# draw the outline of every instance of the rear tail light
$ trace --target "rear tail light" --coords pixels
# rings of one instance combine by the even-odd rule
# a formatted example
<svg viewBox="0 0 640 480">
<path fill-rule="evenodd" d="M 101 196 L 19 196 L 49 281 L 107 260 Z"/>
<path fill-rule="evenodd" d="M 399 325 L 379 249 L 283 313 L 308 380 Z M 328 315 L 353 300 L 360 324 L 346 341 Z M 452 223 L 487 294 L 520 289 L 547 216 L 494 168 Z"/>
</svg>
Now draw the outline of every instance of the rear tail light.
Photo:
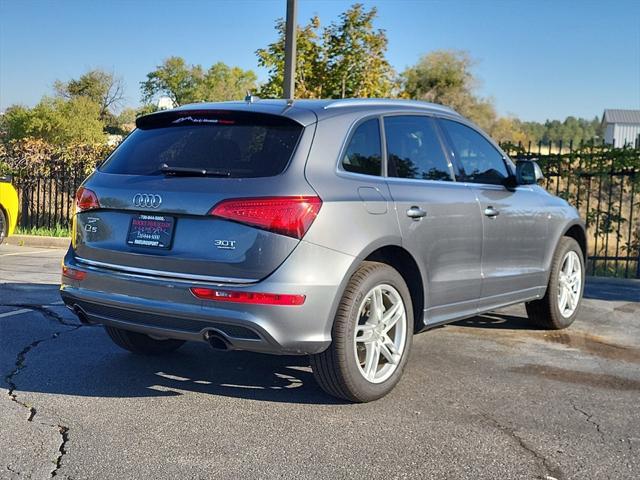
<svg viewBox="0 0 640 480">
<path fill-rule="evenodd" d="M 209 214 L 218 217 L 234 221 L 299 239 L 303 237 L 319 213 L 322 203 L 321 199 L 316 196 L 296 196 L 294 197 L 270 197 L 224 200 L 213 207 Z"/>
<path fill-rule="evenodd" d="M 85 279 L 84 278 L 86 277 L 86 272 L 74 269 L 63 265 L 62 270 L 62 275 L 67 278 L 80 281 Z"/>
<path fill-rule="evenodd" d="M 100 204 L 96 195 L 93 191 L 84 187 L 80 187 L 77 191 L 75 200 L 76 206 L 76 213 L 84 212 L 84 211 L 96 209 L 100 208 Z"/>
<path fill-rule="evenodd" d="M 224 302 L 228 302 L 250 304 L 277 305 L 299 306 L 303 304 L 306 297 L 302 295 L 265 293 L 242 291 L 219 290 L 215 289 L 197 287 L 193 287 L 189 289 L 195 297 L 202 299 Z"/>
</svg>

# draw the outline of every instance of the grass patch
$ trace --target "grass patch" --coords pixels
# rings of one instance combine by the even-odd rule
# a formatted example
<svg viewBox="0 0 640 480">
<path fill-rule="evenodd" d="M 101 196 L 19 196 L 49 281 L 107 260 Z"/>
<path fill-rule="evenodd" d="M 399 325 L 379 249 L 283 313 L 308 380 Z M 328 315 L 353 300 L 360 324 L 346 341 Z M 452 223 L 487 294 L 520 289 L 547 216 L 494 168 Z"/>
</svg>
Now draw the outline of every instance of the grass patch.
<svg viewBox="0 0 640 480">
<path fill-rule="evenodd" d="M 18 226 L 15 231 L 15 235 L 31 235 L 40 236 L 63 237 L 70 237 L 71 235 L 69 228 L 63 227 L 59 225 L 50 228 L 46 227 L 32 227 L 26 228 Z"/>
</svg>

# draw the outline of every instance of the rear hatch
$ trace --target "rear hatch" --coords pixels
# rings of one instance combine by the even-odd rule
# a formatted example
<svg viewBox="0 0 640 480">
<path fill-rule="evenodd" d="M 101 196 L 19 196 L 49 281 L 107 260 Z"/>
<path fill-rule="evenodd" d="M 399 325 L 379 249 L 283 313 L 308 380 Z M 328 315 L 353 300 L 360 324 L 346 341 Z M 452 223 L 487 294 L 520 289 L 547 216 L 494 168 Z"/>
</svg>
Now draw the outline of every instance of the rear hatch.
<svg viewBox="0 0 640 480">
<path fill-rule="evenodd" d="M 314 191 L 304 179 L 303 170 L 313 134 L 314 125 L 304 126 L 284 116 L 253 112 L 209 110 L 175 110 L 138 118 L 137 127 L 78 191 L 74 241 L 74 250 L 78 260 L 90 265 L 141 274 L 195 280 L 250 282 L 264 278 L 277 268 L 295 248 L 317 214 L 321 204 Z"/>
</svg>

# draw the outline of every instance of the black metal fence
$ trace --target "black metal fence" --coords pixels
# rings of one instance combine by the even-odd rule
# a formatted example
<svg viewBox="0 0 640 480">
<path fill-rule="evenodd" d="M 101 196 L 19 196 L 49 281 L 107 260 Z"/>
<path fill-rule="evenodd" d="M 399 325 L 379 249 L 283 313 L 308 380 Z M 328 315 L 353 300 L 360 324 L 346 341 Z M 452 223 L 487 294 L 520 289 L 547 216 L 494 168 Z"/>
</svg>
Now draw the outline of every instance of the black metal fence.
<svg viewBox="0 0 640 480">
<path fill-rule="evenodd" d="M 556 144 L 503 145 L 513 159 L 537 159 L 545 174 L 545 186 L 548 191 L 566 199 L 576 207 L 588 224 L 588 272 L 593 275 L 640 278 L 640 148 L 613 149 L 605 146 L 581 146 L 575 149 L 573 144 L 564 145 L 560 142 Z M 60 227 L 68 229 L 73 212 L 73 200 L 75 192 L 82 180 L 84 175 L 71 167 L 65 167 L 48 176 L 32 176 L 16 177 L 13 181 L 19 192 L 21 209 L 20 226 L 26 229 L 37 227 L 53 228 Z"/>
<path fill-rule="evenodd" d="M 53 229 L 57 228 L 70 229 L 73 213 L 75 192 L 84 179 L 84 175 L 72 167 L 64 167 L 52 175 L 31 175 L 23 177 L 14 177 L 13 183 L 19 193 L 20 216 L 18 225 L 24 229 L 43 228 Z"/>
</svg>

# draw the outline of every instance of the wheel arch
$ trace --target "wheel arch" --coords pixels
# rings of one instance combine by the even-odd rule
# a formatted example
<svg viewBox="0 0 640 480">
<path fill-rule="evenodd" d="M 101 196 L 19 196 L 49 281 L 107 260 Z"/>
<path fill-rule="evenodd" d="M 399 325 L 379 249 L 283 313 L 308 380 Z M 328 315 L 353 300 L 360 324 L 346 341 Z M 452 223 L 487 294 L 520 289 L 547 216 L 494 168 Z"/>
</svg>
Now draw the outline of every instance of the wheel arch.
<svg viewBox="0 0 640 480">
<path fill-rule="evenodd" d="M 409 290 L 411 298 L 414 317 L 414 332 L 421 330 L 424 326 L 425 290 L 425 281 L 422 273 L 414 257 L 406 249 L 401 246 L 395 245 L 388 245 L 378 248 L 368 254 L 362 261 L 373 261 L 386 264 L 398 271 L 405 281 Z"/>
<path fill-rule="evenodd" d="M 574 224 L 566 228 L 563 233 L 562 237 L 569 237 L 575 239 L 579 245 L 581 249 L 585 263 L 586 263 L 587 259 L 587 246 L 586 233 L 585 229 L 583 225 L 578 223 L 574 223 Z M 557 243 L 556 246 L 557 249 Z"/>
<path fill-rule="evenodd" d="M 568 222 L 560 228 L 558 228 L 553 240 L 550 244 L 554 247 L 548 251 L 544 263 L 545 279 L 545 285 L 548 284 L 552 261 L 555 253 L 562 238 L 567 237 L 573 238 L 579 245 L 582 252 L 586 269 L 587 255 L 587 240 L 585 226 L 584 222 L 581 219 L 577 218 L 572 221 Z"/>
</svg>

